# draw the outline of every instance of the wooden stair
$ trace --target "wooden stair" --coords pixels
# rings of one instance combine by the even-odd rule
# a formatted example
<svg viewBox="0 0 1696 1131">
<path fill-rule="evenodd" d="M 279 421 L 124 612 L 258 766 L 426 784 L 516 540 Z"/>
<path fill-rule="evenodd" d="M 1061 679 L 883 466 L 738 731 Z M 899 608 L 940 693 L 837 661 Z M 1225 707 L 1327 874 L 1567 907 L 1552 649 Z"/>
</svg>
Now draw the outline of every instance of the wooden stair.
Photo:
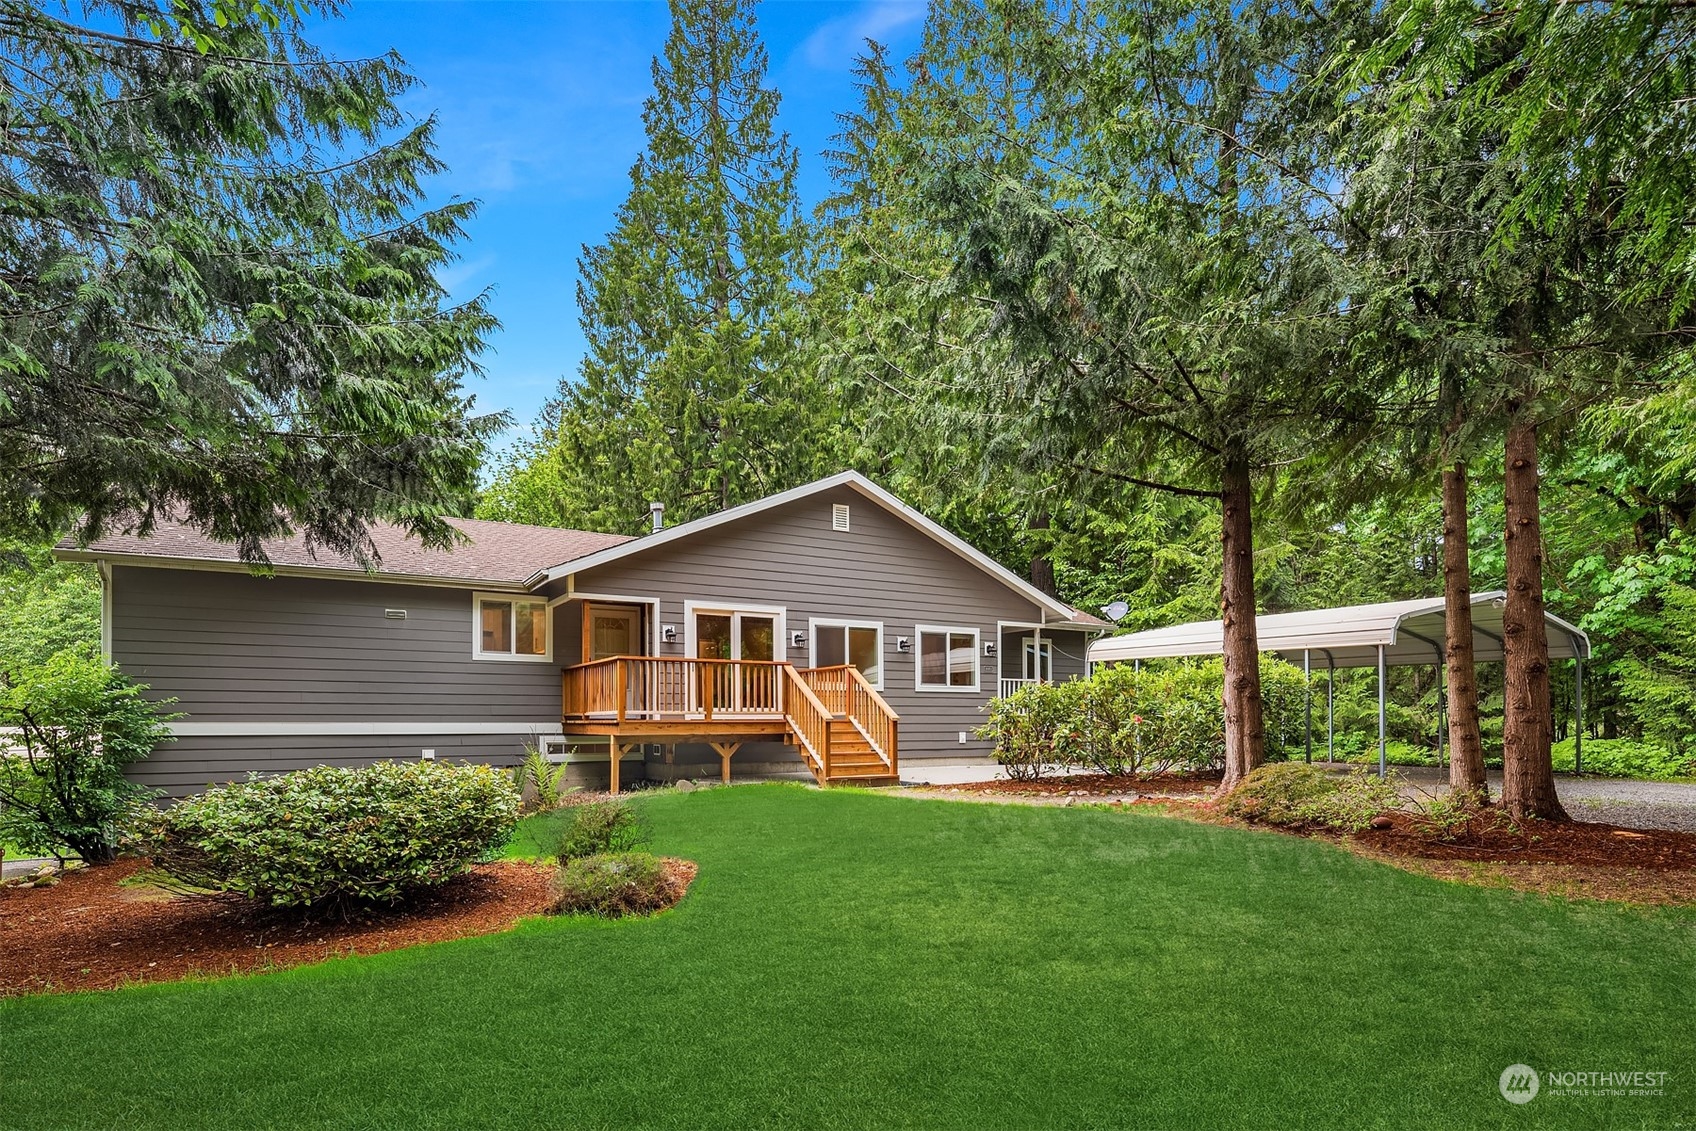
<svg viewBox="0 0 1696 1131">
<path fill-rule="evenodd" d="M 899 778 L 875 751 L 851 719 L 838 716 L 830 721 L 830 775 L 827 784 L 892 785 L 898 783 Z"/>
</svg>

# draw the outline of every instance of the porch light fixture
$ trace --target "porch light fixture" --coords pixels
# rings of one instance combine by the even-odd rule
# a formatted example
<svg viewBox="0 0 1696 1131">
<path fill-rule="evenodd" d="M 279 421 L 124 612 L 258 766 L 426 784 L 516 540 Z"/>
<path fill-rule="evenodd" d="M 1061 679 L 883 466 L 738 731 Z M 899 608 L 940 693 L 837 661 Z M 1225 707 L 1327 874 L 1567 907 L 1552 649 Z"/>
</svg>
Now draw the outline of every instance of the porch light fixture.
<svg viewBox="0 0 1696 1131">
<path fill-rule="evenodd" d="M 791 633 L 791 647 L 798 649 L 804 647 L 806 642 L 806 637 L 804 631 L 795 631 Z"/>
<path fill-rule="evenodd" d="M 661 632 L 662 642 L 671 643 L 676 641 L 678 633 L 677 625 L 661 625 Z"/>
<path fill-rule="evenodd" d="M 903 653 L 910 651 L 911 643 L 909 637 L 897 637 L 896 642 L 897 651 Z"/>
<path fill-rule="evenodd" d="M 996 642 L 992 641 L 983 641 L 983 654 L 987 656 L 992 656 L 996 654 L 997 648 Z"/>
</svg>

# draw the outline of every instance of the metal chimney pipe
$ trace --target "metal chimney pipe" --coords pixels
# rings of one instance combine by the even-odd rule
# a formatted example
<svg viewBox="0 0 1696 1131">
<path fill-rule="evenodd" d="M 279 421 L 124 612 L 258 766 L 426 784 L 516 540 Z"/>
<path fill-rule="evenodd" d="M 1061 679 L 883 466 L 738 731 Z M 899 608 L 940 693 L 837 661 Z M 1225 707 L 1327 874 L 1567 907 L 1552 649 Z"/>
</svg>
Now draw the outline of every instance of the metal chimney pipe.
<svg viewBox="0 0 1696 1131">
<path fill-rule="evenodd" d="M 649 504 L 653 532 L 658 532 L 663 529 L 664 521 L 663 516 L 666 505 L 662 502 L 654 501 Z"/>
</svg>

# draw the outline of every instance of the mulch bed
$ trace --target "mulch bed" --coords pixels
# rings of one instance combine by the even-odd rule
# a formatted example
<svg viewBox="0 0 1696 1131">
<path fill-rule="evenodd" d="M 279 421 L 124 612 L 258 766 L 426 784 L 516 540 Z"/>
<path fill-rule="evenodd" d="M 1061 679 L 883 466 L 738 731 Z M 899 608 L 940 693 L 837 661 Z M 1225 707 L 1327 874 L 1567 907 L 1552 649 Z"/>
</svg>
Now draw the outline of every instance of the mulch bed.
<svg viewBox="0 0 1696 1131">
<path fill-rule="evenodd" d="M 1222 779 L 1222 771 L 1147 775 L 1087 773 L 1063 775 L 1032 780 L 999 780 L 923 787 L 929 792 L 993 794 L 1019 796 L 1117 796 L 1154 793 L 1171 795 L 1208 793 L 1217 789 Z"/>
<path fill-rule="evenodd" d="M 1405 813 L 1389 814 L 1389 826 L 1344 835 L 1325 828 L 1289 828 L 1244 822 L 1223 816 L 1210 803 L 1165 802 L 1167 813 L 1219 823 L 1328 840 L 1366 857 L 1441 879 L 1566 897 L 1661 905 L 1696 903 L 1696 834 L 1678 831 L 1629 828 L 1594 822 L 1526 822 L 1517 828 L 1505 823 L 1483 821 L 1463 835 L 1442 840 Z"/>
<path fill-rule="evenodd" d="M 231 900 L 174 896 L 153 886 L 120 884 L 144 866 L 142 861 L 124 860 L 108 866 L 71 871 L 51 888 L 0 887 L 0 996 L 110 988 L 126 984 L 280 969 L 355 953 L 364 954 L 500 931 L 524 917 L 543 913 L 553 900 L 552 868 L 510 860 L 476 866 L 470 873 L 395 909 L 372 909 L 348 922 L 303 922 L 299 917 Z"/>
</svg>

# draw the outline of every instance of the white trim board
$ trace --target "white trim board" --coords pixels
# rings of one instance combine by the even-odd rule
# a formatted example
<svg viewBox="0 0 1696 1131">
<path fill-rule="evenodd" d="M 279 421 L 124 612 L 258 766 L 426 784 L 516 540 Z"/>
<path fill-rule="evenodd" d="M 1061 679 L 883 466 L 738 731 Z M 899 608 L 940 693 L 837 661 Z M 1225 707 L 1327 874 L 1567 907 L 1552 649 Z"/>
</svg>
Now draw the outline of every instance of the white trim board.
<svg viewBox="0 0 1696 1131">
<path fill-rule="evenodd" d="M 457 589 L 480 589 L 522 594 L 532 592 L 527 583 L 496 579 L 456 578 L 383 572 L 369 572 L 357 569 L 276 565 L 256 569 L 242 562 L 194 558 L 55 548 L 53 554 L 58 560 L 93 563 L 104 561 L 113 566 L 243 574 L 257 578 L 276 577 L 297 577 Z"/>
<path fill-rule="evenodd" d="M 563 733 L 561 722 L 478 722 L 456 721 L 429 722 L 405 721 L 328 721 L 296 722 L 278 721 L 180 722 L 169 724 L 170 731 L 175 737 L 401 736 L 496 735 L 535 736 L 557 736 Z"/>
<path fill-rule="evenodd" d="M 857 472 L 845 471 L 815 482 L 681 524 L 581 557 L 533 575 L 528 582 L 530 586 L 567 577 L 755 515 L 839 487 L 848 487 L 903 520 L 1034 603 L 1038 609 L 1054 613 L 1070 624 L 1080 613 L 1039 590 L 986 555 Z"/>
</svg>

